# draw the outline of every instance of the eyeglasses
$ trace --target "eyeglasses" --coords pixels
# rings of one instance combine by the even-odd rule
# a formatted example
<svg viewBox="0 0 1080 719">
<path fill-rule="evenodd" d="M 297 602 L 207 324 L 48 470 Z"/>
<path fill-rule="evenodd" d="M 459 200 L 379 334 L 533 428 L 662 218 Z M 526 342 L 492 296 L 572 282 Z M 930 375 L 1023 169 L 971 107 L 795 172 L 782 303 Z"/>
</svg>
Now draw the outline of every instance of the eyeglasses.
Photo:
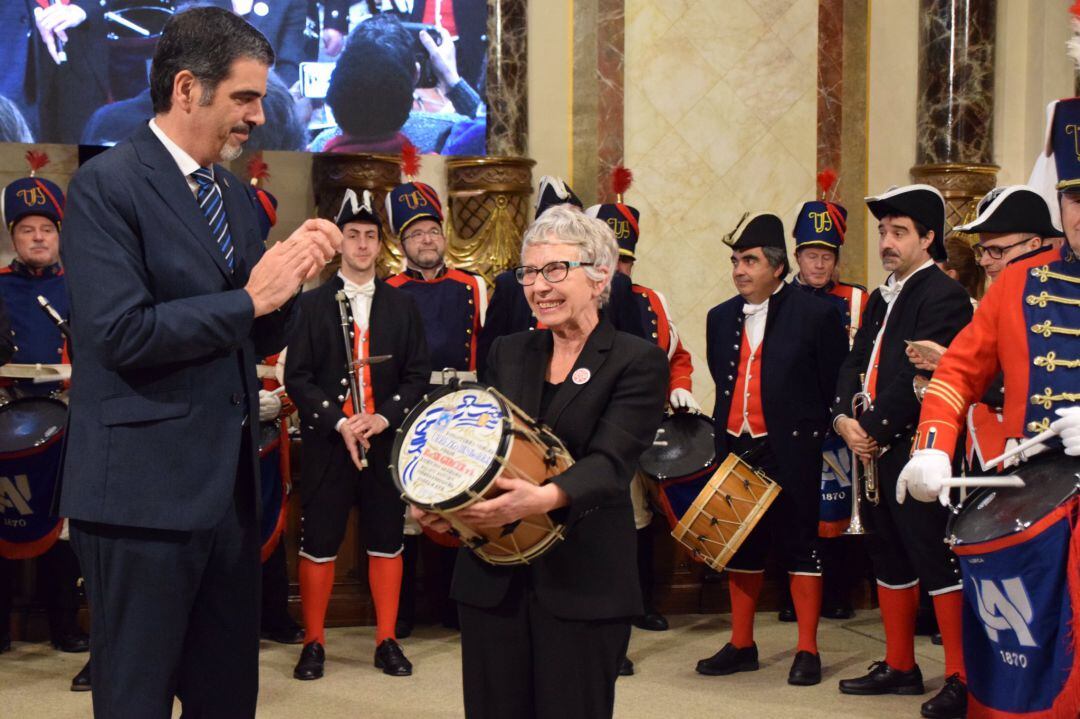
<svg viewBox="0 0 1080 719">
<path fill-rule="evenodd" d="M 991 246 L 985 246 L 981 244 L 974 244 L 973 249 L 976 261 L 980 260 L 984 254 L 989 255 L 990 259 L 1000 260 L 1006 251 L 1025 243 L 1035 238 L 1029 237 L 1003 247 Z"/>
<path fill-rule="evenodd" d="M 428 230 L 419 230 L 410 233 L 404 236 L 402 240 L 409 241 L 407 240 L 419 239 L 425 236 L 429 236 L 436 240 L 443 237 L 443 232 L 441 228 L 436 227 Z"/>
<path fill-rule="evenodd" d="M 547 282 L 554 283 L 564 281 L 572 268 L 593 266 L 595 263 L 588 262 L 566 261 L 552 261 L 540 268 L 529 266 L 520 266 L 515 268 L 515 277 L 520 285 L 529 286 L 534 284 L 538 274 L 542 275 Z"/>
</svg>

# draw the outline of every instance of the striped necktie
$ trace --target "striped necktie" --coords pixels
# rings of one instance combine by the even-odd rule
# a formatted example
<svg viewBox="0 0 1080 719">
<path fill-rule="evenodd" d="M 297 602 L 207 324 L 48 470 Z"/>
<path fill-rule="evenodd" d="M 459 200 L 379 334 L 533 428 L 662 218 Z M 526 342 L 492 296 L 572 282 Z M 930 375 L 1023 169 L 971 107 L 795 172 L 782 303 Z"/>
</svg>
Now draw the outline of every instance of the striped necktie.
<svg viewBox="0 0 1080 719">
<path fill-rule="evenodd" d="M 211 168 L 201 167 L 190 175 L 198 185 L 196 198 L 202 212 L 208 221 L 211 235 L 222 252 L 230 271 L 235 269 L 234 251 L 220 188 L 216 185 Z"/>
</svg>

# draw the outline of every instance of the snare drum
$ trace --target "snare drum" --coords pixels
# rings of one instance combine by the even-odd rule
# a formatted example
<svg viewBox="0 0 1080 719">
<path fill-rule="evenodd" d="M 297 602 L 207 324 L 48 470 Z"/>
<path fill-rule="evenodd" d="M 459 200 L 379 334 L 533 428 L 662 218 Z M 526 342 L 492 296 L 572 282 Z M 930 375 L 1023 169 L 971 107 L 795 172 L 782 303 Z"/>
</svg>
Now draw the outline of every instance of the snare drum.
<svg viewBox="0 0 1080 719">
<path fill-rule="evenodd" d="M 9 559 L 24 559 L 41 555 L 51 547 L 60 534 L 63 521 L 51 513 L 62 451 L 62 442 L 68 407 L 59 400 L 47 397 L 23 397 L 0 406 L 0 556 Z"/>
<path fill-rule="evenodd" d="M 646 484 L 652 501 L 664 515 L 673 530 L 678 524 L 679 518 L 687 511 L 716 468 L 713 419 L 700 413 L 677 412 L 666 417 L 661 424 L 653 444 L 640 456 L 639 469 L 651 480 Z"/>
<path fill-rule="evenodd" d="M 497 565 L 527 564 L 562 540 L 564 527 L 545 514 L 533 515 L 501 528 L 473 529 L 456 517 L 456 512 L 480 500 L 495 498 L 500 492 L 494 485 L 500 475 L 524 479 L 540 485 L 569 468 L 574 462 L 559 439 L 495 390 L 476 382 L 454 382 L 425 396 L 398 428 L 392 452 L 391 474 L 404 500 L 422 509 L 440 514 L 450 522 L 453 534 L 485 561 Z"/>
<path fill-rule="evenodd" d="M 261 523 L 261 559 L 264 563 L 275 550 L 285 527 L 287 518 L 288 478 L 288 433 L 280 419 L 272 422 L 264 422 L 260 424 L 260 444 L 259 448 L 262 516 Z"/>
<path fill-rule="evenodd" d="M 723 569 L 754 528 L 780 492 L 780 486 L 734 454 L 729 454 L 698 495 L 671 533 L 675 539 L 689 549 L 693 557 L 718 571 Z"/>
<path fill-rule="evenodd" d="M 946 535 L 959 559 L 963 577 L 964 606 L 963 623 L 964 662 L 967 674 L 970 717 L 1080 717 L 1080 633 L 1074 629 L 1075 614 L 1080 608 L 1080 533 L 1076 528 L 1080 506 L 1080 459 L 1057 454 L 1039 456 L 1013 471 L 1025 480 L 1024 488 L 985 488 L 970 496 L 959 513 L 950 519 Z"/>
</svg>

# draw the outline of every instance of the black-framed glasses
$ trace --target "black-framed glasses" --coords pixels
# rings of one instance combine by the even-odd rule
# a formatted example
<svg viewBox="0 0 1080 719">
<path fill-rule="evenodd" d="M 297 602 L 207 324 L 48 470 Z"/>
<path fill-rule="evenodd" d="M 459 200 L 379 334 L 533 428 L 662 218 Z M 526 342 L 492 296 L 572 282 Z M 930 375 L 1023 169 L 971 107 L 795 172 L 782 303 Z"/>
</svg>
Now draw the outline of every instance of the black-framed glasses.
<svg viewBox="0 0 1080 719">
<path fill-rule="evenodd" d="M 565 280 L 570 270 L 579 267 L 594 266 L 593 262 L 563 261 L 548 262 L 541 268 L 529 266 L 520 266 L 515 268 L 515 276 L 519 284 L 523 286 L 529 286 L 534 284 L 538 274 L 542 275 L 547 282 L 556 283 Z"/>
<path fill-rule="evenodd" d="M 976 261 L 980 260 L 984 254 L 989 256 L 992 260 L 1000 260 L 1006 251 L 1013 248 L 1026 243 L 1030 241 L 1034 237 L 1029 237 L 1003 247 L 991 246 L 985 246 L 980 243 L 973 245 L 973 249 Z"/>
<path fill-rule="evenodd" d="M 408 234 L 403 237 L 403 241 L 407 241 L 429 236 L 436 240 L 441 238 L 445 235 L 440 227 L 434 227 L 427 230 L 418 230 Z"/>
</svg>

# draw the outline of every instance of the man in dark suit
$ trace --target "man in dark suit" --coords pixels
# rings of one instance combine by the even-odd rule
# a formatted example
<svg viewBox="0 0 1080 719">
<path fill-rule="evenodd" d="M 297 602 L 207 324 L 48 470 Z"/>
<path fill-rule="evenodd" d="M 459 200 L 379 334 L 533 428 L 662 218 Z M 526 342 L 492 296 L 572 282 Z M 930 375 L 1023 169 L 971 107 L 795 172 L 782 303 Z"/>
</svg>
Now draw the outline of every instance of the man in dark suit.
<svg viewBox="0 0 1080 719">
<path fill-rule="evenodd" d="M 328 221 L 312 220 L 264 253 L 254 208 L 243 183 L 215 162 L 236 159 L 251 128 L 263 122 L 261 101 L 274 55 L 265 38 L 234 14 L 215 8 L 199 8 L 175 15 L 166 26 L 156 50 L 150 77 L 156 118 L 135 136 L 82 166 L 71 183 L 61 245 L 68 279 L 73 334 L 79 357 L 74 369 L 59 511 L 71 519 L 71 536 L 85 573 L 92 615 L 93 701 L 98 717 L 169 717 L 175 695 L 192 716 L 254 717 L 258 689 L 259 561 L 256 359 L 280 351 L 295 312 L 290 300 L 307 278 L 314 277 L 340 244 L 340 232 Z"/>
<path fill-rule="evenodd" d="M 936 503 L 896 502 L 896 480 L 908 459 L 921 406 L 911 387 L 917 371 L 906 354 L 906 340 L 930 340 L 944 346 L 972 319 L 972 307 L 967 293 L 933 263 L 944 259 L 945 202 L 939 192 L 928 184 L 895 188 L 867 200 L 868 209 L 879 219 L 879 251 L 884 269 L 891 272 L 886 283 L 870 295 L 852 350 L 841 370 L 836 395 L 833 426 L 860 461 L 877 463 L 878 502 L 863 502 L 869 529 L 867 548 L 873 563 L 886 639 L 886 657 L 864 676 L 839 682 L 841 692 L 849 694 L 923 694 L 922 675 L 915 661 L 913 639 L 920 584 L 931 596 L 944 643 L 947 681 L 941 693 L 921 706 L 924 717 L 963 717 L 966 704 L 961 641 L 961 576 L 955 558 L 943 542 L 949 511 Z M 852 399 L 857 392 L 868 393 L 873 407 L 853 418 Z"/>
<path fill-rule="evenodd" d="M 789 269 L 781 219 L 767 213 L 753 218 L 732 245 L 733 278 L 739 295 L 710 310 L 707 320 L 707 359 L 716 387 L 715 432 L 717 455 L 754 453 L 748 461 L 780 485 L 781 493 L 727 565 L 732 608 L 732 639 L 716 654 L 697 663 L 697 672 L 708 675 L 724 675 L 758 669 L 758 652 L 753 637 L 754 612 L 763 581 L 766 555 L 772 543 L 789 573 L 791 592 L 799 628 L 797 651 L 787 679 L 790 685 L 818 684 L 822 675 L 816 636 L 822 598 L 821 567 L 817 546 L 821 450 L 828 428 L 830 406 L 837 374 L 847 350 L 847 338 L 840 314 L 827 300 L 805 295 L 783 281 Z"/>
<path fill-rule="evenodd" d="M 304 294 L 300 302 L 304 323 L 290 337 L 285 376 L 288 393 L 299 410 L 305 457 L 299 490 L 303 507 L 299 573 L 306 637 L 294 677 L 305 680 L 322 678 L 325 658 L 325 616 L 334 580 L 334 560 L 345 534 L 350 509 L 359 500 L 363 513 L 362 531 L 368 556 L 368 577 L 377 620 L 375 666 L 392 676 L 408 676 L 412 669 L 394 635 L 402 573 L 404 505 L 389 473 L 394 431 L 426 390 L 431 373 L 421 316 L 411 296 L 375 278 L 375 264 L 381 246 L 379 219 L 372 207 L 371 193 L 364 189 L 361 200 L 353 190 L 347 190 L 336 221 L 343 231 L 342 265 L 338 274 L 316 289 Z M 349 301 L 353 361 L 389 355 L 387 360 L 360 366 L 350 380 L 337 295 L 343 292 Z M 350 382 L 354 380 L 361 412 L 355 412 Z M 366 467 L 362 469 L 357 444 L 366 448 Z"/>
</svg>

